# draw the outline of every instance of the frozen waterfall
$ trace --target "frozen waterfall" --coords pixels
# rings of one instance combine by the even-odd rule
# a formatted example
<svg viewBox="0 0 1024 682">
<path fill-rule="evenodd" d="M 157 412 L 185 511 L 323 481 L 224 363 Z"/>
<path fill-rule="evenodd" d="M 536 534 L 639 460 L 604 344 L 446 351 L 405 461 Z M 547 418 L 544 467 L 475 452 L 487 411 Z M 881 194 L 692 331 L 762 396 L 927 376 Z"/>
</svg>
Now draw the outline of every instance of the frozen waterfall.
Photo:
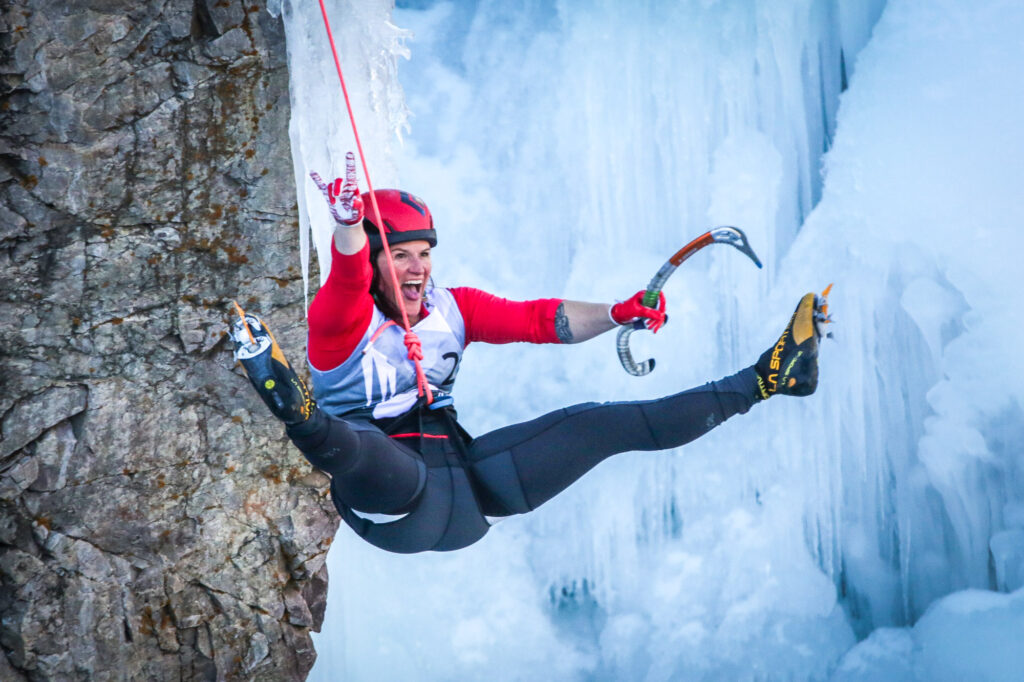
<svg viewBox="0 0 1024 682">
<path fill-rule="evenodd" d="M 542 1 L 376 2 L 327 2 L 375 187 L 401 186 L 428 201 L 440 232 L 433 267 L 439 285 L 473 285 L 511 298 L 557 296 L 609 302 L 640 289 L 669 254 L 712 224 L 741 225 L 767 267 L 760 272 L 730 249 L 710 249 L 686 263 L 666 287 L 671 322 L 659 335 L 637 340 L 637 351 L 660 359 L 653 375 L 637 380 L 620 370 L 611 335 L 574 347 L 473 345 L 466 355 L 455 397 L 465 427 L 476 434 L 574 402 L 655 397 L 719 377 L 751 363 L 781 329 L 800 295 L 832 282 L 836 340 L 823 345 L 821 387 L 809 400 L 776 398 L 678 451 L 619 455 L 533 514 L 507 520 L 472 548 L 448 555 L 393 556 L 364 544 L 343 526 L 329 555 L 331 594 L 312 679 L 958 679 L 959 670 L 981 670 L 990 679 L 1012 679 L 998 646 L 1024 648 L 1024 592 L 1024 581 L 1024 364 L 1013 351 L 1024 320 L 1015 274 L 1024 246 L 1019 180 L 1024 174 L 1024 5 L 1008 0 L 834 0 Z M 312 234 L 322 277 L 330 265 L 326 213 L 307 172 L 340 173 L 351 138 L 317 4 L 283 0 L 291 72 L 292 142 L 305 252 Z"/>
</svg>

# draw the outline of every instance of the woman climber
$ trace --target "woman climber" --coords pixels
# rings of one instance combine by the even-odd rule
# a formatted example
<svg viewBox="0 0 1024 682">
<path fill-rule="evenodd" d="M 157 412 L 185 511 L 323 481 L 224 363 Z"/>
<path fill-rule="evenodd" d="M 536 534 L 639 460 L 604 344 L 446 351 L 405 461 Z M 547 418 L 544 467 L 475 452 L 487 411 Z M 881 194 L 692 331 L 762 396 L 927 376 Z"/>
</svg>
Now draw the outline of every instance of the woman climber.
<svg viewBox="0 0 1024 682">
<path fill-rule="evenodd" d="M 376 219 L 363 215 L 370 194 L 359 195 L 351 153 L 344 178 L 325 184 L 316 173 L 310 175 L 326 197 L 334 223 L 331 272 L 310 306 L 308 356 L 312 375 L 313 395 L 291 368 L 263 321 L 246 313 L 231 329 L 236 357 L 264 402 L 285 425 L 287 435 L 313 465 L 330 475 L 332 497 L 341 516 L 362 538 L 385 550 L 404 553 L 456 550 L 482 539 L 494 519 L 531 511 L 562 491 L 605 458 L 624 451 L 669 449 L 683 445 L 774 394 L 808 395 L 816 389 L 819 332 L 815 323 L 816 298 L 805 294 L 781 337 L 754 365 L 724 379 L 656 400 L 575 405 L 473 438 L 458 424 L 450 395 L 464 348 L 471 342 L 577 343 L 641 318 L 654 332 L 665 322 L 664 297 L 657 309 L 642 306 L 643 291 L 613 306 L 556 299 L 512 302 L 472 288 L 445 288 L 432 285 L 430 251 L 438 242 L 431 215 L 423 201 L 403 191 L 374 191 L 397 281 L 396 290 Z M 419 355 L 433 401 L 421 397 L 412 356 Z M 403 310 L 419 342 L 400 326 Z"/>
</svg>

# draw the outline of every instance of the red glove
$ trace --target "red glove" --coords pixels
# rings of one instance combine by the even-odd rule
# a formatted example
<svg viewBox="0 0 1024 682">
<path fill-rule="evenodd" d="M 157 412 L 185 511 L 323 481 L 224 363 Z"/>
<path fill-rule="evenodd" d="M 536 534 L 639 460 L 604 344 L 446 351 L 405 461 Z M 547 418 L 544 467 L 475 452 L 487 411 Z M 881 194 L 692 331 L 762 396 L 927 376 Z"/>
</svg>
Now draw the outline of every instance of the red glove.
<svg viewBox="0 0 1024 682">
<path fill-rule="evenodd" d="M 659 291 L 659 304 L 657 309 L 645 306 L 642 302 L 647 290 L 641 290 L 627 300 L 612 305 L 609 310 L 609 316 L 614 323 L 621 325 L 629 324 L 638 319 L 643 318 L 648 329 L 655 333 L 663 326 L 667 318 L 665 313 L 666 305 L 664 294 Z"/>
<path fill-rule="evenodd" d="M 346 176 L 344 180 L 337 178 L 329 184 L 325 184 L 319 174 L 311 171 L 310 176 L 328 201 L 328 208 L 335 221 L 339 224 L 345 226 L 354 226 L 360 224 L 364 217 L 364 205 L 358 187 L 356 176 L 355 156 L 349 151 L 346 155 Z"/>
</svg>

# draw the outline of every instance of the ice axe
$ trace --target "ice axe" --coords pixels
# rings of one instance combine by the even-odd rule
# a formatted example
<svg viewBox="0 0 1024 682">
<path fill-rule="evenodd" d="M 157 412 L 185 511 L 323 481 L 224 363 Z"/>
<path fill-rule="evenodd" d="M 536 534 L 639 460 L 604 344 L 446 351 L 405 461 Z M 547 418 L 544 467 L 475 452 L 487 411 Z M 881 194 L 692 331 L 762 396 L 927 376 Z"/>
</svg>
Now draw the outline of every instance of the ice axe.
<svg viewBox="0 0 1024 682">
<path fill-rule="evenodd" d="M 653 308 L 658 305 L 659 295 L 666 281 L 683 262 L 708 245 L 718 243 L 731 245 L 745 254 L 761 269 L 762 264 L 750 246 L 745 234 L 740 228 L 729 226 L 720 226 L 712 229 L 696 238 L 676 252 L 658 271 L 649 283 L 642 301 L 645 306 Z M 638 363 L 634 361 L 629 345 L 629 337 L 635 331 L 646 328 L 643 320 L 638 320 L 619 329 L 616 341 L 616 349 L 623 368 L 630 374 L 636 376 L 643 376 L 651 372 L 655 365 L 655 360 L 651 358 Z"/>
</svg>

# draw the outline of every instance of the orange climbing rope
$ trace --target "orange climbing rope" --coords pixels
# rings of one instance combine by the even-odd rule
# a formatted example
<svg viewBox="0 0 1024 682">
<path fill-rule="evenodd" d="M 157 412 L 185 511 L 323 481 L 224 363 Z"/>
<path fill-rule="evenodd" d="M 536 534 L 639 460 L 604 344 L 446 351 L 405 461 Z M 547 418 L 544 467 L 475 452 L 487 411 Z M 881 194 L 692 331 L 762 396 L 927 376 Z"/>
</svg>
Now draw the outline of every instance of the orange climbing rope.
<svg viewBox="0 0 1024 682">
<path fill-rule="evenodd" d="M 368 170 L 366 160 L 361 143 L 331 28 L 323 0 L 319 0 L 324 23 L 340 82 L 368 189 L 376 225 L 380 227 L 380 235 L 397 301 L 402 301 L 401 286 L 393 262 L 384 227 Z M 412 330 L 407 314 L 403 306 L 399 306 L 405 331 L 404 342 L 408 350 L 408 358 L 414 362 L 417 377 L 418 395 L 425 398 L 428 405 L 433 402 L 433 396 L 421 363 L 423 356 L 420 340 Z"/>
</svg>

